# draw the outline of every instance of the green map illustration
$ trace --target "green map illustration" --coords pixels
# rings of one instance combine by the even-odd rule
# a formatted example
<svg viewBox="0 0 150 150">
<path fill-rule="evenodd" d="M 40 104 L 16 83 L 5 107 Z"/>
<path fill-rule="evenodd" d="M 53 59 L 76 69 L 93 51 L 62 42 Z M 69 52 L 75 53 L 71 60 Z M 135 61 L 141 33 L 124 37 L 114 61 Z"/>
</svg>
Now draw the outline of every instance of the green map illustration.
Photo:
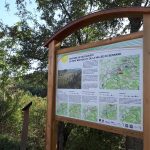
<svg viewBox="0 0 150 150">
<path fill-rule="evenodd" d="M 105 119 L 113 120 L 117 120 L 117 105 L 115 104 L 100 104 L 99 107 L 99 117 Z"/>
<path fill-rule="evenodd" d="M 81 104 L 69 104 L 69 116 L 75 118 L 81 118 Z"/>
<path fill-rule="evenodd" d="M 83 119 L 86 120 L 92 121 L 96 122 L 97 120 L 98 113 L 98 109 L 97 106 L 84 105 L 83 108 Z"/>
<path fill-rule="evenodd" d="M 120 116 L 120 120 L 123 122 L 130 123 L 138 124 L 141 124 L 141 107 L 139 106 L 120 106 L 119 110 L 120 114 L 119 112 Z"/>
<path fill-rule="evenodd" d="M 56 114 L 58 115 L 67 116 L 67 103 L 58 103 L 56 107 Z"/>
<path fill-rule="evenodd" d="M 139 88 L 139 74 L 140 70 L 139 61 L 139 55 L 133 55 L 131 56 L 123 56 L 117 57 L 105 58 L 99 61 L 100 65 L 99 71 L 100 75 L 100 89 L 114 89 L 131 90 L 138 90 Z"/>
</svg>

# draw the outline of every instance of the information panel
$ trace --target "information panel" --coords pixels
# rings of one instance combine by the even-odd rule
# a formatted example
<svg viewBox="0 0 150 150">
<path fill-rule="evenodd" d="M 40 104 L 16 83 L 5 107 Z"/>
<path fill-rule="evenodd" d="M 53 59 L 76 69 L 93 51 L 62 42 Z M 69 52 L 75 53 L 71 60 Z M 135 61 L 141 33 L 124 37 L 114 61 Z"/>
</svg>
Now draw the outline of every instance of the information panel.
<svg viewBox="0 0 150 150">
<path fill-rule="evenodd" d="M 129 129 L 139 131 L 143 131 L 143 38 L 131 40 L 113 44 L 86 49 L 70 53 L 61 54 L 57 55 L 57 65 L 56 98 L 56 115 L 68 117 L 96 123 L 101 124 Z"/>
</svg>

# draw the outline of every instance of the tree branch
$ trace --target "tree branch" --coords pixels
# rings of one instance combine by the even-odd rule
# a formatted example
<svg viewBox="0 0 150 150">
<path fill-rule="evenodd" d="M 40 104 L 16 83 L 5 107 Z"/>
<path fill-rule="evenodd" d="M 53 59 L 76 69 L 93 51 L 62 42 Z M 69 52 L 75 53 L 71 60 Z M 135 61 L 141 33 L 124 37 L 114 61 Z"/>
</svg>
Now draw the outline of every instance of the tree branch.
<svg viewBox="0 0 150 150">
<path fill-rule="evenodd" d="M 149 1 L 150 0 L 146 0 L 146 2 L 144 6 L 145 7 L 146 7 Z"/>
<path fill-rule="evenodd" d="M 72 17 L 68 11 L 67 10 L 63 2 L 61 1 L 63 0 L 59 0 L 60 4 L 60 5 L 65 12 L 68 17 L 70 21 L 73 21 Z M 76 30 L 75 35 L 77 38 L 80 45 L 82 42 L 81 38 L 79 34 L 80 34 L 78 30 L 77 32 Z"/>
<path fill-rule="evenodd" d="M 63 2 L 61 1 L 63 0 L 59 0 L 60 4 L 60 5 L 65 12 L 68 17 L 70 21 L 72 21 L 72 17 L 67 10 Z"/>
</svg>

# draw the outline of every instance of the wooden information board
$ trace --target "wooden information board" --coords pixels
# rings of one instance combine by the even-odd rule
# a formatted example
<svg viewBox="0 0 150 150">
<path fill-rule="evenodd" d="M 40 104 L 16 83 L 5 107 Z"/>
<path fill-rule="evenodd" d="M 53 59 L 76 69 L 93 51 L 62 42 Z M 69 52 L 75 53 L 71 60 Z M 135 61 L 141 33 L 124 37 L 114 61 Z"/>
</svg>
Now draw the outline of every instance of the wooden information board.
<svg viewBox="0 0 150 150">
<path fill-rule="evenodd" d="M 91 14 L 71 23 L 63 28 L 49 39 L 45 46 L 49 47 L 49 54 L 48 61 L 49 59 L 48 78 L 48 101 L 47 120 L 46 143 L 46 150 L 55 150 L 57 146 L 57 125 L 58 121 L 63 121 L 73 123 L 119 134 L 131 136 L 144 139 L 144 150 L 148 150 L 150 141 L 150 100 L 149 96 L 150 82 L 149 75 L 150 77 L 150 64 L 149 60 L 150 42 L 147 40 L 150 39 L 150 8 L 123 8 L 121 9 L 117 9 L 98 12 Z M 121 17 L 129 17 L 127 16 L 144 17 L 144 31 L 101 41 L 89 43 L 88 44 L 70 48 L 63 49 L 59 50 L 56 45 L 73 32 L 92 23 L 105 20 L 105 18 L 109 19 Z M 70 34 L 70 28 L 73 29 Z"/>
</svg>

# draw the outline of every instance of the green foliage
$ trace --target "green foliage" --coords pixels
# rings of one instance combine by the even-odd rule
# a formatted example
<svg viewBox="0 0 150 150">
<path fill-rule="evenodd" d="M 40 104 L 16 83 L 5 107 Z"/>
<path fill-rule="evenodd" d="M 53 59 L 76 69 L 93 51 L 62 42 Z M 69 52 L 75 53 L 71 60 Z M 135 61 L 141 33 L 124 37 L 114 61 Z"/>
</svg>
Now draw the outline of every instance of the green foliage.
<svg viewBox="0 0 150 150">
<path fill-rule="evenodd" d="M 28 91 L 34 95 L 42 97 L 46 97 L 47 93 L 47 74 L 49 73 L 42 71 L 44 72 L 38 71 L 36 71 L 30 74 L 27 74 L 23 76 L 22 75 L 22 79 L 21 81 L 17 83 L 17 87 L 25 91 Z"/>
<path fill-rule="evenodd" d="M 17 92 L 11 96 L 6 94 L 7 95 L 3 95 L 5 96 L 5 100 L 2 99 L 2 95 L 1 94 L 0 109 L 0 133 L 6 134 L 10 134 L 8 135 L 18 138 L 20 133 L 21 126 L 22 120 L 21 113 L 18 112 L 18 106 L 19 108 L 18 103 L 19 99 L 21 96 L 21 92 L 19 91 Z M 14 132 L 11 131 L 16 131 Z"/>
<path fill-rule="evenodd" d="M 11 137 L 10 136 L 2 135 L 0 133 L 0 149 L 3 150 L 19 150 L 19 141 L 15 140 Z"/>
<path fill-rule="evenodd" d="M 99 149 L 104 150 L 108 149 L 113 150 L 118 150 L 123 148 L 122 145 L 124 139 L 121 138 L 123 137 L 114 134 L 101 131 L 95 130 L 97 129 L 92 129 L 84 127 L 85 128 L 78 126 L 72 130 L 67 143 L 66 146 L 66 150 L 99 150 Z"/>
<path fill-rule="evenodd" d="M 28 34 L 30 37 L 30 32 L 25 32 L 26 30 L 25 24 L 18 24 L 10 28 L 6 26 L 1 26 L 1 30 L 6 34 L 3 38 L 1 35 L 0 46 L 0 102 L 0 133 L 4 136 L 1 136 L 0 140 L 1 144 L 0 145 L 0 149 L 8 150 L 12 149 L 13 150 L 19 149 L 20 138 L 21 134 L 23 119 L 22 112 L 21 110 L 28 101 L 32 101 L 33 103 L 30 114 L 29 136 L 28 141 L 28 145 L 29 149 L 44 149 L 45 120 L 46 102 L 44 98 L 33 96 L 27 92 L 20 90 L 19 85 L 26 83 L 27 86 L 30 83 L 24 82 L 23 83 L 25 76 L 22 75 L 26 72 L 29 65 L 28 60 L 24 57 L 23 59 L 20 54 L 21 46 L 17 47 L 16 46 L 17 43 L 20 43 L 19 40 L 26 39 Z M 42 87 L 45 88 L 46 84 L 46 80 L 44 84 L 39 86 L 38 88 Z M 35 78 L 40 78 L 37 73 Z M 33 83 L 32 88 L 36 86 Z M 24 91 L 28 89 L 22 88 Z M 43 81 L 40 82 L 43 83 Z"/>
<path fill-rule="evenodd" d="M 46 100 L 40 97 L 33 96 L 29 93 L 26 93 L 22 92 L 22 96 L 21 96 L 18 98 L 14 98 L 12 102 L 12 100 L 2 102 L 0 106 L 1 110 L 0 117 L 0 133 L 4 135 L 6 135 L 4 136 L 1 137 L 0 142 L 4 143 L 8 143 L 7 142 L 15 146 L 16 143 L 16 145 L 18 144 L 14 141 L 20 141 L 21 132 L 22 128 L 23 119 L 22 108 L 31 101 L 33 103 L 30 109 L 30 119 L 29 123 L 28 140 L 28 148 L 34 150 L 40 150 L 44 149 L 44 145 L 45 139 L 44 140 L 45 134 L 45 125 L 46 105 Z M 7 147 L 2 144 L 3 145 L 0 144 L 2 148 L 3 148 L 7 150 Z M 14 100 L 15 102 L 15 107 L 14 104 Z M 12 137 L 12 139 L 8 138 L 11 137 Z M 8 99 L 10 98 L 8 97 L 7 97 Z M 4 113 L 5 115 L 5 116 L 3 115 Z M 7 116 L 6 114 L 7 111 Z M 6 136 L 7 136 L 7 138 L 5 137 Z M 5 107 L 5 111 L 4 109 Z"/>
</svg>

